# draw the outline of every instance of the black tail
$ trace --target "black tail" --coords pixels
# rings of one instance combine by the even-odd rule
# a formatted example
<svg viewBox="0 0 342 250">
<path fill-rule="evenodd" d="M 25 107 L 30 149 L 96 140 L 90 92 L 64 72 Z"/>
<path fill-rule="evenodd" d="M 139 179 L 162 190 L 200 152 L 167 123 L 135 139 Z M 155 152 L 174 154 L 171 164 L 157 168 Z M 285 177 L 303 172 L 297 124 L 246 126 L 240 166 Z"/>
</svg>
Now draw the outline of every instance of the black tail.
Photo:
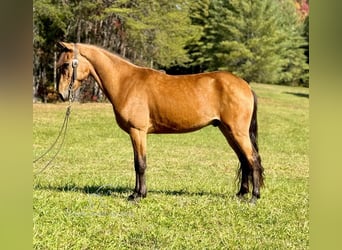
<svg viewBox="0 0 342 250">
<path fill-rule="evenodd" d="M 258 131 L 257 112 L 257 97 L 254 91 L 252 91 L 254 99 L 254 106 L 253 110 L 252 117 L 249 130 L 250 138 L 252 144 L 256 152 L 255 153 L 255 160 L 259 170 L 259 176 L 260 186 L 262 187 L 264 184 L 264 169 L 261 163 L 261 158 L 259 154 L 258 141 Z"/>
<path fill-rule="evenodd" d="M 257 152 L 259 152 L 258 143 L 258 130 L 257 113 L 257 97 L 254 91 L 252 91 L 254 99 L 254 105 L 251 122 L 250 124 L 249 133 L 252 144 Z"/>
</svg>

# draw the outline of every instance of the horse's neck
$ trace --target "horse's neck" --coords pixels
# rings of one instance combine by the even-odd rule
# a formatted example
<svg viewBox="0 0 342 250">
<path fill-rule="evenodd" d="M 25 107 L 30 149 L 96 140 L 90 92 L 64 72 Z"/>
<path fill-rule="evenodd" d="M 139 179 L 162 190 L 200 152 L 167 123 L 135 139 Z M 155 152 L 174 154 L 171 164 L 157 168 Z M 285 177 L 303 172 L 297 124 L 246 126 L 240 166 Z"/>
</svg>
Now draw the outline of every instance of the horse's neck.
<svg viewBox="0 0 342 250">
<path fill-rule="evenodd" d="M 117 97 L 120 93 L 121 85 L 124 81 L 123 79 L 127 77 L 132 74 L 132 70 L 136 67 L 127 62 L 115 55 L 101 49 L 91 46 L 84 46 L 83 49 L 81 47 L 80 53 L 89 61 L 93 68 L 92 68 L 90 73 L 95 79 L 98 83 L 109 99 L 113 102 Z"/>
</svg>

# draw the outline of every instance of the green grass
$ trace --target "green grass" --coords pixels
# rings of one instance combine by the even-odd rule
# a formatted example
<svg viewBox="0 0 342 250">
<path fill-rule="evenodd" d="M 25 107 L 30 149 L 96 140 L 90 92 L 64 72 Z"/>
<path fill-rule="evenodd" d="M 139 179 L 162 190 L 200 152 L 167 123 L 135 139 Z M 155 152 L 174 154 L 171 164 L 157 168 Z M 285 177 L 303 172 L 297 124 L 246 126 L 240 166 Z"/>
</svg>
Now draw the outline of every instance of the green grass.
<svg viewBox="0 0 342 250">
<path fill-rule="evenodd" d="M 147 176 L 148 196 L 137 204 L 128 202 L 127 198 L 134 186 L 133 154 L 129 137 L 116 125 L 110 104 L 73 104 L 65 145 L 53 164 L 45 171 L 39 175 L 34 176 L 33 191 L 33 244 L 35 249 L 309 249 L 309 221 L 308 216 L 309 200 L 308 189 L 309 167 L 309 130 L 308 126 L 309 112 L 308 89 L 292 87 L 251 84 L 259 97 L 259 146 L 266 177 L 266 186 L 261 191 L 262 196 L 255 207 L 240 201 L 234 196 L 237 191 L 235 179 L 238 160 L 217 128 L 209 127 L 193 133 L 177 135 L 149 135 L 147 160 L 148 164 Z M 33 159 L 44 152 L 56 138 L 62 122 L 67 104 L 33 104 Z M 40 162 L 33 165 L 34 173 L 41 169 L 45 162 Z"/>
</svg>

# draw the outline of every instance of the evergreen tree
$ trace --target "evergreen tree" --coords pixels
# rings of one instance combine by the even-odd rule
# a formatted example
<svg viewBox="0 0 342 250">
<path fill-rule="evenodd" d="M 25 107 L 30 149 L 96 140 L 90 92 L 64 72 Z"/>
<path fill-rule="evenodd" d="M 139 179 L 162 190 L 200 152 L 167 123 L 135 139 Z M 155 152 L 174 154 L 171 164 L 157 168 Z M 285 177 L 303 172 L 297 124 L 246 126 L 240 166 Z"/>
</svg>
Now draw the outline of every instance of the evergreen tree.
<svg viewBox="0 0 342 250">
<path fill-rule="evenodd" d="M 191 67 L 191 73 L 201 72 L 208 68 L 208 58 L 202 52 L 207 48 L 208 44 L 207 41 L 208 41 L 205 37 L 206 35 L 205 30 L 207 26 L 209 16 L 209 12 L 210 0 L 203 0 L 201 1 L 196 1 L 191 5 L 190 10 L 190 17 L 192 25 L 196 26 L 198 30 L 197 36 L 194 36 L 188 43 L 186 47 L 187 50 L 191 59 L 191 63 L 187 66 Z"/>
<path fill-rule="evenodd" d="M 280 48 L 282 46 L 281 55 L 284 59 L 283 67 L 280 76 L 280 83 L 300 83 L 300 81 L 305 82 L 303 83 L 308 84 L 308 75 L 309 67 L 307 59 L 305 52 L 308 47 L 308 42 L 305 37 L 305 24 L 302 20 L 301 14 L 296 11 L 296 6 L 292 0 L 283 0 L 280 6 L 281 12 L 284 13 L 279 20 L 280 24 L 284 31 L 286 35 L 285 39 L 281 41 Z"/>
<path fill-rule="evenodd" d="M 270 0 L 233 0 L 229 1 L 221 0 L 212 0 L 209 11 L 209 16 L 204 31 L 203 44 L 200 49 L 203 56 L 202 61 L 206 63 L 209 71 L 216 70 L 228 70 L 242 77 L 248 81 L 271 83 L 287 83 L 299 80 L 303 73 L 307 68 L 306 62 L 302 47 L 306 44 L 303 38 L 294 6 L 291 0 L 276 1 Z"/>
</svg>

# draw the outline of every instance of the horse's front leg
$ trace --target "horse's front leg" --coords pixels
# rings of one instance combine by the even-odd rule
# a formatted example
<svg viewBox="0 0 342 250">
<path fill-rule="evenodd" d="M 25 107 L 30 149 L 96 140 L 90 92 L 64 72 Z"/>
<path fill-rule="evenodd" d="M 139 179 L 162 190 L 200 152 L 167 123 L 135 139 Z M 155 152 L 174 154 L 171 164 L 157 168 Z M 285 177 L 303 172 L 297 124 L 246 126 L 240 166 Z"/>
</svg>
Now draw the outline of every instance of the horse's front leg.
<svg viewBox="0 0 342 250">
<path fill-rule="evenodd" d="M 146 163 L 146 133 L 147 132 L 136 129 L 131 129 L 130 131 L 130 135 L 132 143 L 134 154 L 134 165 L 136 177 L 135 188 L 133 194 L 128 197 L 129 200 L 138 200 L 142 198 L 146 197 L 147 193 L 146 182 L 145 171 L 147 166 Z"/>
</svg>

